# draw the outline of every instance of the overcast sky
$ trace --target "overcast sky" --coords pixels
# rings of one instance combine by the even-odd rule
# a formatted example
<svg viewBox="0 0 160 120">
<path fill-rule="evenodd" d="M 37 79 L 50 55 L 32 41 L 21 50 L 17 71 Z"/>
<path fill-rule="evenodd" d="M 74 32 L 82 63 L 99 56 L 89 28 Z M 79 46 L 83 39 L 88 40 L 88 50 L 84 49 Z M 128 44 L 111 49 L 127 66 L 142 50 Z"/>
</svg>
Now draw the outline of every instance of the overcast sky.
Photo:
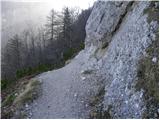
<svg viewBox="0 0 160 120">
<path fill-rule="evenodd" d="M 95 0 L 1 0 L 4 1 L 21 2 L 45 2 L 45 4 L 47 3 L 49 8 L 53 8 L 59 11 L 61 11 L 61 9 L 65 6 L 72 7 L 76 7 L 74 6 L 81 8 L 81 9 L 85 9 L 88 8 L 88 7 L 93 5 L 94 1 L 97 1 Z"/>
<path fill-rule="evenodd" d="M 49 13 L 51 9 L 53 9 L 60 12 L 64 6 L 73 8 L 76 7 L 82 9 L 86 9 L 92 6 L 95 0 L 0 0 L 1 2 L 2 7 L 1 12 L 2 28 L 1 34 L 2 36 L 2 40 L 3 46 L 4 46 L 8 39 L 14 35 L 14 34 L 19 33 L 25 29 L 31 26 L 32 26 L 35 28 L 45 23 L 46 19 L 46 17 Z"/>
</svg>

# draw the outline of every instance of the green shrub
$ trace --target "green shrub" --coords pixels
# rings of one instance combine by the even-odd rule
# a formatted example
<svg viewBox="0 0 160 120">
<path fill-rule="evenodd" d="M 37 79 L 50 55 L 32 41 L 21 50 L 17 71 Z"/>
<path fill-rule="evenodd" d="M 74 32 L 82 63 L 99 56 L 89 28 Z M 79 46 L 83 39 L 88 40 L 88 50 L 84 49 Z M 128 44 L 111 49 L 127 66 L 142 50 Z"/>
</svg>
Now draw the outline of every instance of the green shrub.
<svg viewBox="0 0 160 120">
<path fill-rule="evenodd" d="M 1 89 L 3 90 L 7 88 L 7 86 L 12 82 L 9 80 L 1 80 Z"/>
<path fill-rule="evenodd" d="M 71 49 L 66 50 L 64 53 L 63 57 L 65 61 L 69 59 L 74 55 L 75 51 L 75 49 L 73 48 L 69 48 Z"/>
<path fill-rule="evenodd" d="M 8 95 L 4 101 L 3 103 L 2 101 L 2 107 L 7 105 L 11 105 L 15 99 L 16 97 L 14 93 L 13 93 L 9 95 Z"/>
<path fill-rule="evenodd" d="M 83 43 L 81 43 L 79 49 L 80 47 L 80 51 L 81 50 L 85 48 L 85 44 Z"/>
<path fill-rule="evenodd" d="M 29 75 L 35 74 L 43 72 L 50 70 L 52 70 L 54 67 L 54 65 L 45 64 L 41 64 L 33 68 L 29 67 L 24 69 L 17 70 L 16 73 L 16 78 L 18 79 L 23 77 Z"/>
</svg>

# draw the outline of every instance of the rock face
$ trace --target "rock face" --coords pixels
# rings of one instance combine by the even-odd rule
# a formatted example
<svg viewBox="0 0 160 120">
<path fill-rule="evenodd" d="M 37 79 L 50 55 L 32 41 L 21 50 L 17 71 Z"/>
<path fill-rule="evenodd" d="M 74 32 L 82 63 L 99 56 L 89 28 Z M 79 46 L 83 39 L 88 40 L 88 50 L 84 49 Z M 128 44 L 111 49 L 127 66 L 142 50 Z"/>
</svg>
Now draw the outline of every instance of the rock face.
<svg viewBox="0 0 160 120">
<path fill-rule="evenodd" d="M 148 109 L 145 102 L 145 97 L 146 91 L 142 88 L 138 90 L 136 88 L 137 81 L 139 81 L 138 72 L 139 61 L 144 57 L 148 55 L 146 50 L 153 42 L 157 40 L 158 26 L 158 22 L 155 17 L 158 19 L 158 11 L 158 2 L 123 2 L 99 1 L 94 4 L 92 12 L 87 22 L 86 29 L 85 49 L 80 52 L 70 63 L 61 69 L 41 74 L 38 78 L 43 81 L 43 94 L 33 105 L 33 118 L 145 118 L 144 114 Z M 158 106 L 153 106 L 154 110 L 150 112 L 154 115 L 148 116 L 154 118 L 158 117 Z M 158 57 L 154 61 L 158 63 Z M 157 16 L 149 16 L 153 14 Z"/>
<path fill-rule="evenodd" d="M 135 90 L 135 86 L 137 78 L 137 70 L 138 62 L 142 56 L 146 55 L 145 49 L 156 39 L 156 32 L 158 29 L 158 21 L 154 21 L 147 22 L 148 13 L 144 14 L 145 9 L 155 9 L 157 2 L 152 8 L 148 8 L 155 3 L 145 2 L 109 2 L 99 1 L 94 7 L 92 13 L 87 22 L 88 24 L 86 27 L 87 34 L 86 43 L 89 46 L 99 46 L 100 41 L 106 41 L 102 43 L 109 42 L 105 53 L 102 58 L 97 61 L 99 67 L 99 73 L 101 73 L 105 82 L 105 93 L 104 97 L 103 106 L 104 110 L 108 110 L 110 107 L 110 113 L 113 118 L 140 118 L 143 116 L 145 109 L 145 104 L 143 100 L 143 96 L 144 92 L 142 88 L 139 92 Z M 102 50 L 104 47 L 98 50 Z M 158 17 L 158 15 L 154 17 Z"/>
</svg>

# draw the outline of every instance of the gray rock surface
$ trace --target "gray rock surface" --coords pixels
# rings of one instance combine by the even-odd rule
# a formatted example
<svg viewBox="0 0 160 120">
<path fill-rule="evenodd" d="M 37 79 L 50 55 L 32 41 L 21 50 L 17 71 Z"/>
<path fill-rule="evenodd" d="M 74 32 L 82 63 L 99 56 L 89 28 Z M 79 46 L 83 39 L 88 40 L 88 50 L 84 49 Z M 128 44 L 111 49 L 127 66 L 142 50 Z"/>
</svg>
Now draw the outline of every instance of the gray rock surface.
<svg viewBox="0 0 160 120">
<path fill-rule="evenodd" d="M 99 86 L 104 86 L 104 96 L 99 105 L 102 109 L 102 111 L 108 111 L 110 108 L 109 114 L 114 118 L 142 118 L 144 110 L 146 109 L 145 105 L 143 101 L 144 90 L 136 91 L 134 86 L 135 86 L 137 78 L 137 68 L 138 62 L 142 56 L 146 55 L 145 49 L 155 40 L 155 32 L 158 28 L 158 22 L 154 21 L 148 22 L 148 14 L 144 14 L 144 10 L 150 6 L 150 2 L 117 2 L 119 1 L 113 2 L 99 1 L 94 4 L 93 10 L 87 22 L 86 29 L 85 49 L 80 52 L 71 62 L 64 67 L 60 69 L 46 72 L 36 77 L 42 81 L 42 96 L 40 97 L 31 104 L 31 112 L 32 118 L 89 118 L 92 111 L 93 106 L 90 105 L 90 98 L 97 95 L 99 91 Z M 107 43 L 107 46 L 104 48 L 100 47 Z"/>
</svg>

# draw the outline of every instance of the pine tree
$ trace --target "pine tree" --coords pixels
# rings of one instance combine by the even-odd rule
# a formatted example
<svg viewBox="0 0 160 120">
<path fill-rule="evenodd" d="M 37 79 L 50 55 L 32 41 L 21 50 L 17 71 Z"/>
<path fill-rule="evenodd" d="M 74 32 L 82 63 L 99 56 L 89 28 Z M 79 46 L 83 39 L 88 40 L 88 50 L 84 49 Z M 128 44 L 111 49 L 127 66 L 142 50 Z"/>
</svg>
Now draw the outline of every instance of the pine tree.
<svg viewBox="0 0 160 120">
<path fill-rule="evenodd" d="M 20 37 L 16 34 L 10 41 L 9 44 L 9 49 L 11 50 L 8 52 L 12 54 L 12 60 L 14 63 L 16 69 L 19 69 L 21 66 L 21 49 L 22 45 Z"/>
<path fill-rule="evenodd" d="M 5 74 L 4 72 L 5 78 L 13 77 L 13 78 L 17 77 L 14 75 L 16 75 L 16 71 L 21 68 L 22 63 L 21 56 L 22 43 L 20 37 L 16 34 L 14 37 L 9 40 L 6 46 L 5 50 L 6 50 L 3 56 L 3 65 L 2 69 L 5 70 Z"/>
<path fill-rule="evenodd" d="M 63 36 L 64 42 L 69 46 L 67 47 L 71 47 L 71 41 L 72 43 L 71 36 L 71 30 L 72 32 L 71 26 L 72 22 L 71 24 L 71 17 L 70 12 L 68 7 L 66 7 L 65 9 L 64 7 L 64 11 L 63 15 L 64 13 L 63 24 Z"/>
<path fill-rule="evenodd" d="M 62 19 L 61 21 L 61 15 L 60 15 L 53 9 L 52 9 L 49 15 L 48 17 L 47 15 L 47 22 L 45 26 L 46 26 L 46 37 L 48 38 L 49 42 L 49 43 L 53 43 L 56 39 L 56 38 L 58 35 L 60 31 L 58 30 L 60 30 L 59 27 L 60 29 L 62 22 L 61 24 Z"/>
</svg>

